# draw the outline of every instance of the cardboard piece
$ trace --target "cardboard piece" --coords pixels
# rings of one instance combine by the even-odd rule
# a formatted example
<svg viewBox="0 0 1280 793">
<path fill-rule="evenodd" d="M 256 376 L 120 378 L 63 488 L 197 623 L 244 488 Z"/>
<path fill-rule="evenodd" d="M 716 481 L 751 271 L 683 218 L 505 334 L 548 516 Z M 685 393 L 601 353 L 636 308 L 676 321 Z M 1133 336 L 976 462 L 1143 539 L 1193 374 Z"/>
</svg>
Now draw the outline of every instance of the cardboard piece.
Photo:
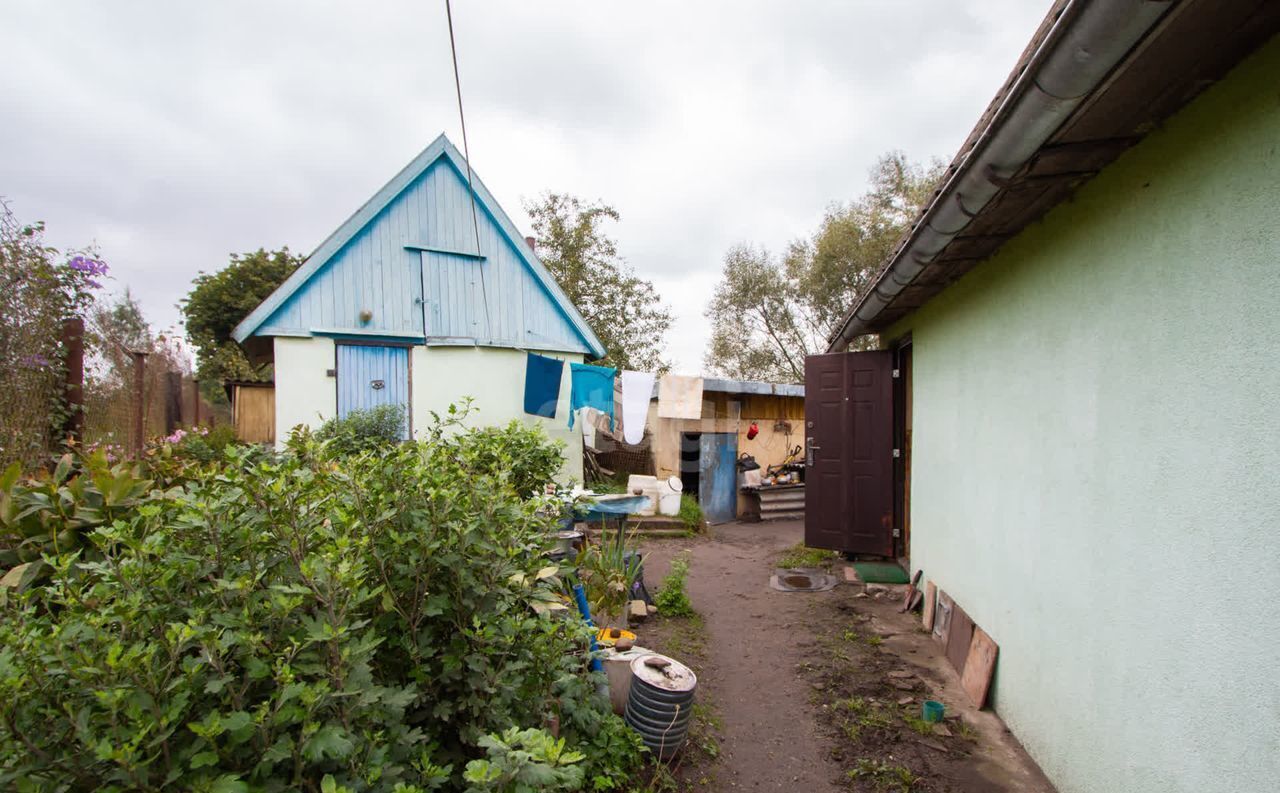
<svg viewBox="0 0 1280 793">
<path fill-rule="evenodd" d="M 961 684 L 966 694 L 975 707 L 981 709 L 985 707 L 993 676 L 999 648 L 984 630 L 979 627 L 975 627 L 961 680 Z"/>
<path fill-rule="evenodd" d="M 935 613 L 937 597 L 937 590 L 936 586 L 931 580 L 925 583 L 925 590 L 922 620 L 922 625 L 925 630 L 932 631 L 934 626 Z"/>
<path fill-rule="evenodd" d="M 946 655 L 951 664 L 959 674 L 963 675 L 975 626 L 973 621 L 958 604 L 954 604 L 951 613 L 948 639 L 946 645 Z"/>
</svg>

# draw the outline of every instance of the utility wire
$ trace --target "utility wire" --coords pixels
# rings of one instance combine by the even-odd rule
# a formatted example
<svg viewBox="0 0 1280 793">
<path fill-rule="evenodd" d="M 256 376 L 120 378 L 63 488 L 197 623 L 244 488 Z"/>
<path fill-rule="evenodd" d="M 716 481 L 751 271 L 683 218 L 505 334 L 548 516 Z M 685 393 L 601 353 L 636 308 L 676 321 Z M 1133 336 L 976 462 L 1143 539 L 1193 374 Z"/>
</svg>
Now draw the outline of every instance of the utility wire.
<svg viewBox="0 0 1280 793">
<path fill-rule="evenodd" d="M 467 166 L 467 182 L 471 200 L 471 207 L 477 257 L 482 257 L 478 228 L 478 218 L 467 134 L 466 130 L 457 54 L 452 18 L 450 0 L 445 0 L 446 10 L 459 115 L 464 148 L 464 156 Z M 485 260 L 481 258 L 477 264 L 480 274 L 486 326 L 486 331 L 491 341 L 492 336 L 484 266 Z"/>
</svg>

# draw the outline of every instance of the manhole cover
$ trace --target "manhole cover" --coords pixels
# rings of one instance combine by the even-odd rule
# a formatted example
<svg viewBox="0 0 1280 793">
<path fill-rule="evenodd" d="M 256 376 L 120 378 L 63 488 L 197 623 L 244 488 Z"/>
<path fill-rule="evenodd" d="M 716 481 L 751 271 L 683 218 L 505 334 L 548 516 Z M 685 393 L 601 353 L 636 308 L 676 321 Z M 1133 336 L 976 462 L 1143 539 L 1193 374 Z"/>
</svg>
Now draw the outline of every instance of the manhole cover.
<svg viewBox="0 0 1280 793">
<path fill-rule="evenodd" d="M 777 590 L 787 592 L 811 592 L 826 591 L 834 588 L 837 582 L 835 577 L 821 570 L 804 568 L 777 570 L 770 580 L 770 585 Z"/>
</svg>

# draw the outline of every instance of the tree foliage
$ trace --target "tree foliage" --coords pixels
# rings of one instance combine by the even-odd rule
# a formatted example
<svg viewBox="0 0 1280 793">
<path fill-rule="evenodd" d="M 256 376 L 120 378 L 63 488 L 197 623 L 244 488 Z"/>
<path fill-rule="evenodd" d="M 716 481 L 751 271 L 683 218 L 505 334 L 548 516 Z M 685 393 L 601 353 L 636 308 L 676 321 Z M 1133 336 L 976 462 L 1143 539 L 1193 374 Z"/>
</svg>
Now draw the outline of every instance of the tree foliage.
<svg viewBox="0 0 1280 793">
<path fill-rule="evenodd" d="M 738 244 L 726 252 L 722 278 L 705 313 L 712 323 L 712 338 L 704 361 L 711 370 L 731 377 L 786 382 L 803 382 L 804 356 L 825 350 L 827 341 L 861 294 L 868 288 L 879 268 L 931 194 L 945 167 L 936 159 L 926 166 L 909 161 L 901 151 L 882 155 L 870 172 L 870 187 L 864 195 L 848 203 L 831 205 L 812 238 L 793 241 L 780 258 L 760 246 Z"/>
<path fill-rule="evenodd" d="M 303 259 L 284 247 L 277 251 L 260 250 L 244 254 L 232 254 L 228 266 L 214 273 L 201 272 L 193 281 L 193 288 L 180 306 L 185 318 L 187 337 L 197 352 L 197 374 L 201 379 L 215 384 L 227 379 L 250 380 L 270 380 L 270 373 L 252 365 L 231 337 L 234 328 L 296 269 Z"/>
<path fill-rule="evenodd" d="M 70 410 L 66 397 L 63 331 L 63 323 L 90 310 L 109 268 L 93 251 L 60 252 L 44 241 L 44 223 L 23 224 L 4 201 L 0 199 L 0 464 L 18 460 L 30 465 L 43 462 Z"/>
<path fill-rule="evenodd" d="M 13 790 L 380 791 L 399 793 L 463 789 L 478 780 L 462 778 L 468 763 L 484 789 L 524 789 L 520 781 L 551 774 L 562 781 L 625 780 L 640 758 L 637 742 L 618 740 L 627 730 L 595 689 L 603 680 L 587 671 L 589 629 L 578 619 L 562 619 L 560 568 L 545 561 L 551 522 L 543 500 L 520 498 L 512 471 L 540 469 L 554 445 L 539 429 L 516 424 L 501 434 L 462 429 L 454 415 L 428 440 L 337 458 L 304 431 L 294 435 L 284 455 L 257 447 L 229 446 L 217 463 L 187 466 L 181 483 L 169 478 L 166 456 L 111 467 L 103 455 L 65 460 L 48 480 L 21 480 L 15 466 L 0 475 L 0 548 L 29 563 L 17 587 L 0 587 L 0 787 Z M 554 717 L 561 723 L 563 744 L 531 731 Z M 529 764 L 507 750 L 537 749 Z"/>
<path fill-rule="evenodd" d="M 658 371 L 667 369 L 662 357 L 665 335 L 672 322 L 672 314 L 663 304 L 652 283 L 638 277 L 618 255 L 616 243 L 602 228 L 606 221 L 619 221 L 620 215 L 614 208 L 601 202 L 588 203 L 572 195 L 547 193 L 535 201 L 526 203 L 538 241 L 538 255 L 607 349 L 602 365 L 637 370 Z"/>
</svg>

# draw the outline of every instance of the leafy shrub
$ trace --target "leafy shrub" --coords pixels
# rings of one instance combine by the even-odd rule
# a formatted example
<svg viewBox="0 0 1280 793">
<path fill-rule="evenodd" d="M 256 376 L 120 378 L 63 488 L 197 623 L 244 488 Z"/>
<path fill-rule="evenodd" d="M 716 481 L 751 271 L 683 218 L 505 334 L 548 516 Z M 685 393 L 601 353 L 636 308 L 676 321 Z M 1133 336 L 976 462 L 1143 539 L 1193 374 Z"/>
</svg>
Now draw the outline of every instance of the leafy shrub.
<svg viewBox="0 0 1280 793">
<path fill-rule="evenodd" d="M 304 432 L 290 441 L 290 453 L 278 456 L 231 445 L 223 465 L 197 467 L 183 487 L 149 492 L 132 478 L 117 486 L 135 502 L 94 523 L 83 549 L 47 548 L 49 582 L 3 599 L 0 627 L 0 787 L 31 790 L 176 789 L 199 791 L 414 791 L 463 786 L 462 769 L 484 751 L 498 751 L 484 736 L 515 726 L 537 726 L 561 714 L 569 750 L 584 752 L 583 773 L 613 776 L 629 755 L 606 703 L 593 689 L 599 675 L 586 675 L 586 630 L 577 619 L 558 619 L 557 569 L 541 562 L 548 528 L 540 500 L 517 498 L 509 469 L 541 470 L 485 433 L 466 432 L 420 444 L 395 444 L 379 454 L 354 454 L 337 463 Z M 501 474 L 484 470 L 485 459 L 508 467 Z"/>
<path fill-rule="evenodd" d="M 487 758 L 469 761 L 464 776 L 469 792 L 523 793 L 527 791 L 577 791 L 582 785 L 583 769 L 578 763 L 586 757 L 581 752 L 565 751 L 565 741 L 554 737 L 539 729 L 522 730 L 513 726 L 499 735 L 488 735 L 480 738 L 480 745 L 487 751 Z"/>
<path fill-rule="evenodd" d="M 221 459 L 226 448 L 240 443 L 233 426 L 221 425 L 211 428 L 193 428 L 189 430 L 179 430 L 167 439 L 173 446 L 174 457 L 184 458 L 199 462 L 211 462 Z"/>
<path fill-rule="evenodd" d="M 663 578 L 654 597 L 654 601 L 660 615 L 672 617 L 687 617 L 695 614 L 685 588 L 689 565 L 688 553 L 677 556 L 672 560 L 668 574 Z"/>
<path fill-rule="evenodd" d="M 541 427 L 527 425 L 514 420 L 504 427 L 486 427 L 469 430 L 463 460 L 470 470 L 505 479 L 519 496 L 527 498 L 542 492 L 543 488 L 561 470 L 563 463 L 563 443 L 550 440 Z"/>
<path fill-rule="evenodd" d="M 0 567 L 9 568 L 22 562 L 44 566 L 42 556 L 68 554 L 83 548 L 89 532 L 130 514 L 146 503 L 162 495 L 152 490 L 153 481 L 144 474 L 140 465 L 126 463 L 110 464 L 104 451 L 77 458 L 70 454 L 63 455 L 51 472 L 23 479 L 18 463 L 11 464 L 0 476 Z"/>
<path fill-rule="evenodd" d="M 702 531 L 705 527 L 705 520 L 697 498 L 689 494 L 681 494 L 678 517 L 690 531 Z"/>
<path fill-rule="evenodd" d="M 643 561 L 639 554 L 628 556 L 627 547 L 630 538 L 617 533 L 604 535 L 599 542 L 594 544 L 585 544 L 573 562 L 579 578 L 583 585 L 594 621 L 601 626 L 611 626 L 623 617 L 627 602 L 633 598 L 632 590 L 639 576 Z"/>
<path fill-rule="evenodd" d="M 383 448 L 398 443 L 403 439 L 406 420 L 406 408 L 402 405 L 387 404 L 365 409 L 350 410 L 345 417 L 331 419 L 325 422 L 315 434 L 316 439 L 328 443 L 331 451 L 339 455 L 349 455 Z"/>
</svg>

